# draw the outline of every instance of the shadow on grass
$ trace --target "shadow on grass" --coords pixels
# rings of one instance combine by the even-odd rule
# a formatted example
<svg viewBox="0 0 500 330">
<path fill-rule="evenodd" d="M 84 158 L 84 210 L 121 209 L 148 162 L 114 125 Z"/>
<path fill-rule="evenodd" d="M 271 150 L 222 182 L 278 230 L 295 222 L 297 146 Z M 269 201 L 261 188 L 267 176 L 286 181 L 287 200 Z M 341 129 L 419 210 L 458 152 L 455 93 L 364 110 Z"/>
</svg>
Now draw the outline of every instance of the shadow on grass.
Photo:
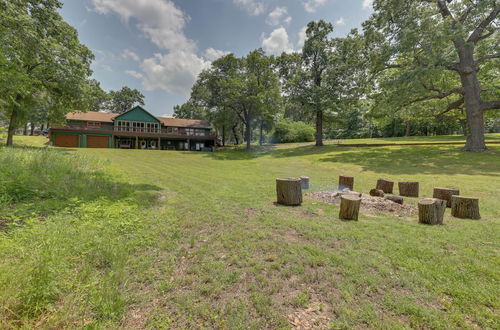
<svg viewBox="0 0 500 330">
<path fill-rule="evenodd" d="M 486 174 L 494 176 L 499 172 L 500 154 L 497 152 L 475 153 L 463 152 L 460 147 L 450 146 L 425 146 L 407 147 L 403 146 L 401 147 L 367 148 L 345 148 L 339 149 L 335 154 L 331 154 L 318 160 L 322 162 L 326 162 L 352 164 L 360 165 L 365 170 L 380 172 L 388 172 L 392 174 L 443 174 L 447 175 L 456 174 L 464 174 L 471 175 Z"/>
</svg>

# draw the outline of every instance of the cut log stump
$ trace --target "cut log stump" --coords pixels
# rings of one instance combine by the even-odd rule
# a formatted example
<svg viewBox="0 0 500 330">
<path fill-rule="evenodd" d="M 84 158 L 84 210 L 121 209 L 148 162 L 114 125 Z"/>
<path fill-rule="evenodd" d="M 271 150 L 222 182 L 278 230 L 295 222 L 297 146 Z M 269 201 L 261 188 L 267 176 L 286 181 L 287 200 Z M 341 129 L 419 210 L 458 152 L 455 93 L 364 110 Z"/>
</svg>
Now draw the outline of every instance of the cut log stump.
<svg viewBox="0 0 500 330">
<path fill-rule="evenodd" d="M 371 195 L 369 196 L 380 197 L 384 197 L 384 192 L 382 190 L 378 189 L 371 189 L 369 193 Z"/>
<path fill-rule="evenodd" d="M 339 218 L 343 220 L 358 220 L 360 206 L 361 204 L 361 198 L 358 197 L 354 195 L 343 195 L 345 196 L 341 196 L 341 201 L 339 214 Z"/>
<path fill-rule="evenodd" d="M 305 176 L 302 176 L 300 177 L 301 181 L 301 187 L 304 191 L 305 190 L 309 189 L 309 181 L 310 181 L 309 177 Z"/>
<path fill-rule="evenodd" d="M 278 178 L 276 180 L 277 202 L 278 204 L 290 206 L 296 206 L 301 205 L 303 200 L 302 198 L 301 179 L 293 178 Z"/>
<path fill-rule="evenodd" d="M 477 198 L 466 197 L 455 195 L 451 195 L 451 212 L 452 216 L 459 218 L 468 219 L 476 219 L 476 220 L 480 219 L 479 204 L 479 199 Z"/>
<path fill-rule="evenodd" d="M 339 178 L 339 189 L 341 190 L 347 188 L 351 190 L 353 190 L 354 184 L 354 177 L 345 175 L 340 175 Z"/>
<path fill-rule="evenodd" d="M 385 193 L 393 193 L 394 182 L 389 180 L 383 179 L 378 179 L 376 189 L 382 190 Z"/>
<path fill-rule="evenodd" d="M 403 201 L 404 201 L 402 197 L 400 196 L 388 196 L 384 198 L 388 200 L 389 200 L 395 203 L 403 205 Z"/>
<path fill-rule="evenodd" d="M 418 207 L 419 223 L 422 223 L 432 225 L 443 225 L 443 219 L 446 208 L 446 201 L 438 199 L 432 198 L 425 198 L 418 203 Z"/>
<path fill-rule="evenodd" d="M 460 193 L 459 189 L 449 188 L 440 188 L 438 187 L 433 189 L 433 198 L 441 199 L 446 201 L 447 203 L 447 207 L 451 207 L 451 196 L 456 195 L 460 195 Z"/>
<path fill-rule="evenodd" d="M 401 196 L 410 197 L 418 197 L 419 195 L 419 182 L 398 182 L 399 191 L 399 195 Z"/>
</svg>

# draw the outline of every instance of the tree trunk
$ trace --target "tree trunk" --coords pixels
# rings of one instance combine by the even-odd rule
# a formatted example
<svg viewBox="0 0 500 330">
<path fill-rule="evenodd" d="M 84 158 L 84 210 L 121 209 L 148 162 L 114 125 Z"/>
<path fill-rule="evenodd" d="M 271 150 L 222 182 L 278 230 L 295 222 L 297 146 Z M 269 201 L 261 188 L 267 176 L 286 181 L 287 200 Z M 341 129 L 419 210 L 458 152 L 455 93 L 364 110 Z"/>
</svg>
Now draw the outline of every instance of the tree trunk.
<svg viewBox="0 0 500 330">
<path fill-rule="evenodd" d="M 33 136 L 34 134 L 35 125 L 34 123 L 30 123 L 30 136 Z"/>
<path fill-rule="evenodd" d="M 418 197 L 419 195 L 419 183 L 417 182 L 398 182 L 399 191 L 399 195 L 401 196 L 412 197 Z"/>
<path fill-rule="evenodd" d="M 322 110 L 318 110 L 316 114 L 316 146 L 323 146 L 323 112 Z"/>
<path fill-rule="evenodd" d="M 410 121 L 406 121 L 406 125 L 405 136 L 408 137 L 410 136 L 411 132 L 411 123 Z"/>
<path fill-rule="evenodd" d="M 474 59 L 474 44 L 469 45 L 464 42 L 457 42 L 456 46 L 460 60 L 459 65 L 459 72 L 464 93 L 464 97 L 467 122 L 467 139 L 464 151 L 480 152 L 486 150 L 485 139 L 484 114 L 482 108 L 482 101 L 480 95 L 481 89 L 477 76 L 478 69 Z"/>
<path fill-rule="evenodd" d="M 361 204 L 361 198 L 358 197 L 353 195 L 345 195 L 341 196 L 341 201 L 339 214 L 339 218 L 343 220 L 358 220 L 360 206 Z"/>
<path fill-rule="evenodd" d="M 479 210 L 479 198 L 472 198 L 454 195 L 451 198 L 451 212 L 452 216 L 459 218 L 471 219 L 475 219 L 477 220 L 481 218 Z"/>
<path fill-rule="evenodd" d="M 446 208 L 446 201 L 438 199 L 430 198 L 425 198 L 418 203 L 418 207 L 419 223 L 429 224 L 430 225 L 443 224 L 443 219 Z"/>
<path fill-rule="evenodd" d="M 225 134 L 225 125 L 223 125 L 222 128 L 222 145 L 224 148 L 225 144 L 226 137 Z"/>
<path fill-rule="evenodd" d="M 302 204 L 302 198 L 301 179 L 291 178 L 286 178 L 282 179 L 276 179 L 277 203 L 282 205 L 293 206 L 297 206 Z"/>
<path fill-rule="evenodd" d="M 378 179 L 376 187 L 376 189 L 382 190 L 385 193 L 393 193 L 393 190 L 394 182 L 389 180 L 383 179 Z"/>
<path fill-rule="evenodd" d="M 15 133 L 17 122 L 18 113 L 17 110 L 17 106 L 14 106 L 11 115 L 8 129 L 8 133 L 7 137 L 6 146 L 11 147 L 13 146 L 13 137 Z"/>
<path fill-rule="evenodd" d="M 451 197 L 454 195 L 460 195 L 460 191 L 458 189 L 448 188 L 440 188 L 438 187 L 433 189 L 433 198 L 444 200 L 447 202 L 447 207 L 451 207 Z"/>
<path fill-rule="evenodd" d="M 28 135 L 28 126 L 27 122 L 24 126 L 23 133 L 24 136 Z"/>
<path fill-rule="evenodd" d="M 246 147 L 246 151 L 250 151 L 251 149 L 251 119 L 249 115 L 245 115 L 245 129 Z"/>
<path fill-rule="evenodd" d="M 238 145 L 239 145 L 239 141 L 237 129 L 236 130 L 237 126 L 236 124 L 232 126 L 232 128 L 233 136 L 235 140 L 235 144 Z"/>
<path fill-rule="evenodd" d="M 345 175 L 340 175 L 339 178 L 339 189 L 341 190 L 345 188 L 347 188 L 351 190 L 353 190 L 354 182 L 354 177 Z"/>
<path fill-rule="evenodd" d="M 260 130 L 259 145 L 261 145 L 262 146 L 264 141 L 263 140 L 263 128 L 264 122 L 265 121 L 261 120 L 260 125 Z"/>
</svg>

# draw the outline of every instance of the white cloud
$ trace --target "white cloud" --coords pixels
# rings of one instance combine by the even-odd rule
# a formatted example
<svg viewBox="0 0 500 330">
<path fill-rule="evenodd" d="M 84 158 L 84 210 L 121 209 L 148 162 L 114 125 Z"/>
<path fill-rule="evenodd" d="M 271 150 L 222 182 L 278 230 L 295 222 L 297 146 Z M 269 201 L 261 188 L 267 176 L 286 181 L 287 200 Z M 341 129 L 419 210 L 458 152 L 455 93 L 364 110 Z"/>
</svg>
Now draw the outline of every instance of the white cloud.
<svg viewBox="0 0 500 330">
<path fill-rule="evenodd" d="M 304 45 L 306 38 L 306 36 L 307 26 L 304 26 L 298 33 L 298 42 L 297 44 L 298 48 L 302 49 Z"/>
<path fill-rule="evenodd" d="M 122 57 L 126 59 L 130 59 L 129 58 L 137 62 L 138 62 L 140 61 L 140 57 L 134 52 L 128 49 L 125 49 L 122 54 Z"/>
<path fill-rule="evenodd" d="M 210 62 L 208 62 L 189 51 L 178 51 L 165 54 L 157 54 L 153 57 L 143 61 L 141 68 L 145 76 L 143 82 L 145 90 L 153 90 L 158 89 L 177 94 L 188 95 L 193 84 L 200 72 L 210 66 Z"/>
<path fill-rule="evenodd" d="M 254 16 L 261 15 L 265 10 L 265 6 L 263 2 L 256 0 L 233 0 L 233 2 L 241 8 L 247 11 L 250 15 Z"/>
<path fill-rule="evenodd" d="M 273 26 L 280 25 L 281 23 L 282 22 L 288 24 L 291 22 L 292 18 L 288 15 L 288 11 L 286 7 L 277 7 L 271 12 L 270 12 L 266 20 L 266 24 Z"/>
<path fill-rule="evenodd" d="M 375 0 L 363 0 L 362 6 L 365 10 L 366 9 L 372 8 L 373 2 Z"/>
<path fill-rule="evenodd" d="M 140 73 L 136 71 L 132 70 L 126 70 L 125 72 L 126 74 L 131 76 L 137 79 L 142 79 L 144 76 Z"/>
<path fill-rule="evenodd" d="M 205 50 L 204 55 L 205 58 L 210 61 L 214 61 L 226 55 L 230 54 L 230 52 L 219 50 L 213 48 L 209 48 Z"/>
<path fill-rule="evenodd" d="M 346 25 L 346 22 L 344 18 L 342 17 L 339 18 L 339 19 L 335 21 L 335 25 L 342 26 Z"/>
<path fill-rule="evenodd" d="M 291 43 L 290 44 L 288 33 L 284 27 L 276 28 L 266 39 L 265 35 L 263 36 L 262 45 L 263 50 L 271 54 L 280 54 L 283 52 L 291 52 L 293 51 Z"/>
<path fill-rule="evenodd" d="M 328 0 L 302 0 L 304 8 L 307 12 L 312 13 L 316 12 L 317 9 L 322 6 L 326 4 Z"/>
<path fill-rule="evenodd" d="M 199 73 L 211 64 L 202 57 L 197 55 L 198 49 L 196 43 L 184 35 L 184 29 L 189 19 L 171 0 L 91 0 L 94 5 L 94 10 L 101 14 L 115 13 L 128 23 L 132 17 L 137 23 L 136 27 L 152 42 L 165 52 L 156 54 L 152 57 L 143 60 L 140 66 L 143 72 L 127 73 L 138 78 L 140 73 L 144 88 L 148 90 L 160 89 L 171 93 L 188 94 Z"/>
</svg>

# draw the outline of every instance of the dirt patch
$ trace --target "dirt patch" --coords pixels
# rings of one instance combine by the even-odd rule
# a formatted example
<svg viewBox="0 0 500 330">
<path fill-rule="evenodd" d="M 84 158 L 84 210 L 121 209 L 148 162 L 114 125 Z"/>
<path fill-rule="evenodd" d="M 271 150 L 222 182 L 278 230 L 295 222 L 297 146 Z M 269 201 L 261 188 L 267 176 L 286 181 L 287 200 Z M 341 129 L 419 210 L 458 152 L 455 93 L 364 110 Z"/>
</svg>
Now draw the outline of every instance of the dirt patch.
<svg viewBox="0 0 500 330">
<path fill-rule="evenodd" d="M 385 199 L 386 198 L 374 197 L 364 194 L 361 195 L 361 212 L 369 215 L 377 212 L 381 212 L 403 217 L 406 215 L 414 215 L 418 213 L 418 211 L 414 206 L 406 204 L 401 205 Z M 313 192 L 305 194 L 305 199 L 309 200 L 322 202 L 335 205 L 340 205 L 340 201 L 341 193 L 333 191 L 331 192 Z"/>
</svg>

